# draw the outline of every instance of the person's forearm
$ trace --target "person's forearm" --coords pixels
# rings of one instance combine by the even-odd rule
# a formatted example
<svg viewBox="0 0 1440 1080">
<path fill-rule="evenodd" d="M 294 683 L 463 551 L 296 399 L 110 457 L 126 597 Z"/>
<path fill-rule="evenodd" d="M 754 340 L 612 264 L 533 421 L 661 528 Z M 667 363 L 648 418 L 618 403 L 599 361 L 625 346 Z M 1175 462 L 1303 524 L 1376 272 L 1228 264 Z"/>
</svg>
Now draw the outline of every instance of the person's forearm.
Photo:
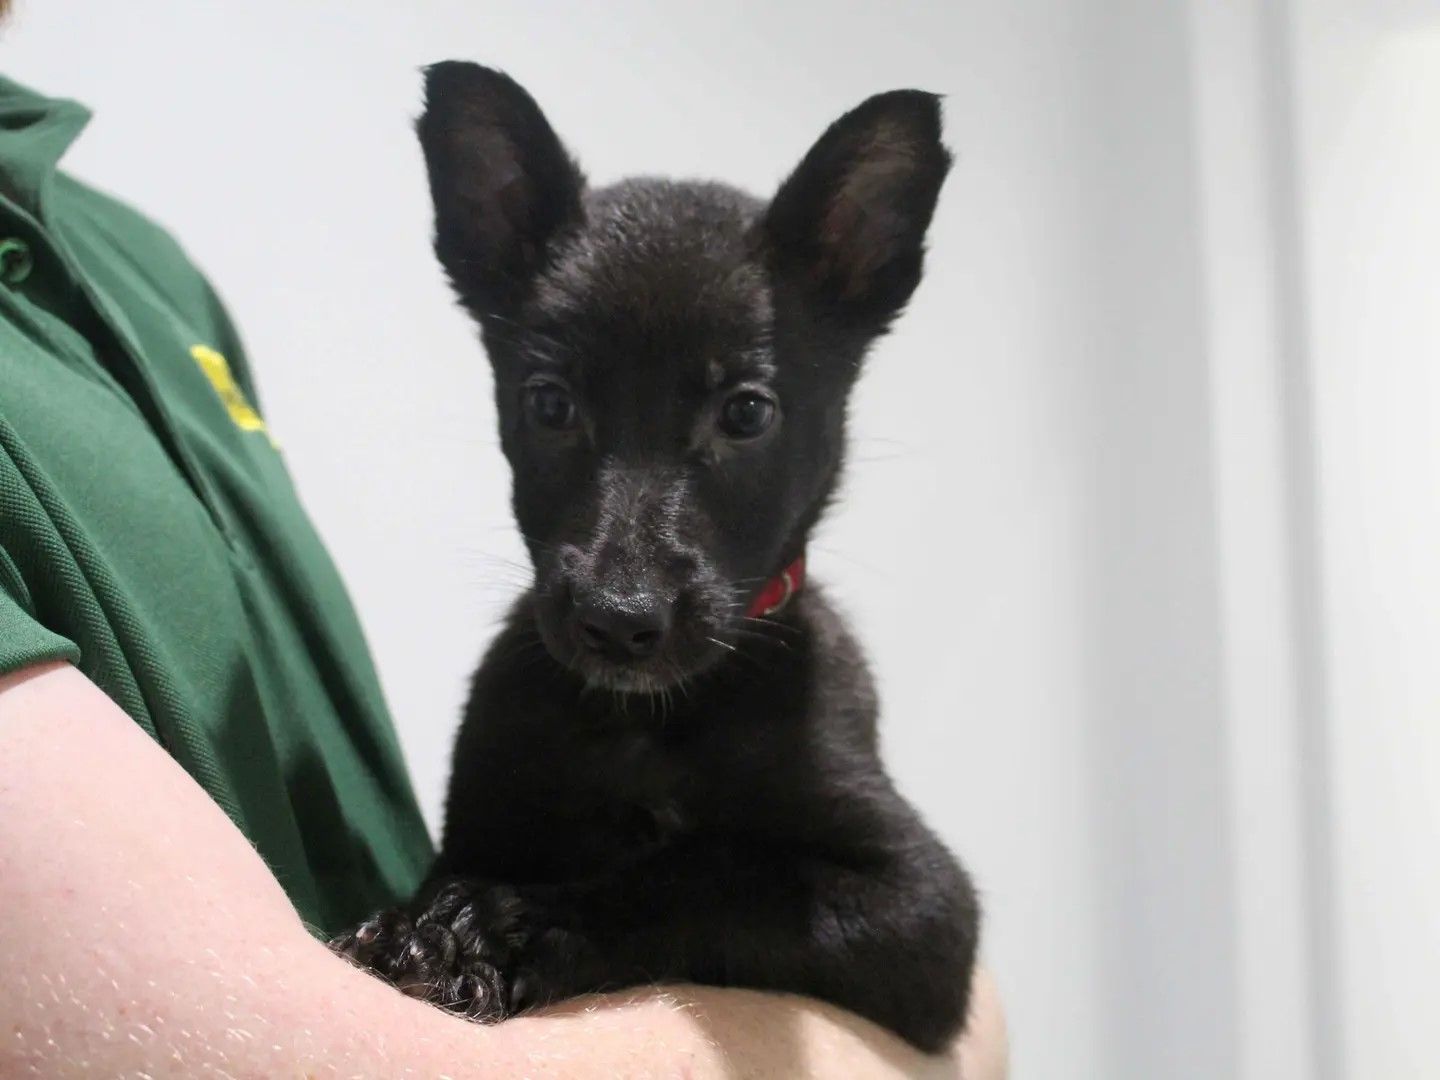
<svg viewBox="0 0 1440 1080">
<path fill-rule="evenodd" d="M 0 1075 L 21 1074 L 27 1065 L 48 1077 L 108 1075 L 193 1076 L 273 1076 L 300 1075 L 466 1077 L 541 1075 L 560 1077 L 692 1077 L 835 1076 L 954 1076 L 953 1062 L 921 1058 L 897 1039 L 829 1006 L 798 999 L 687 987 L 572 1003 L 561 1017 L 520 1018 L 496 1027 L 478 1027 L 410 999 L 336 959 L 306 935 L 260 944 L 242 958 L 196 943 L 197 955 L 185 956 L 188 933 L 178 927 L 175 936 L 135 957 L 128 948 L 79 947 L 74 962 L 61 962 L 66 975 L 12 982 L 6 995 L 22 997 L 19 1013 L 5 1013 L 3 1030 L 18 1033 L 14 1056 L 0 1053 Z M 45 919 L 41 932 L 53 936 L 57 926 Z"/>
<path fill-rule="evenodd" d="M 572 1004 L 565 1018 L 539 1016 L 480 1028 L 408 998 L 335 957 L 308 934 L 275 879 L 219 809 L 163 752 L 76 671 L 60 666 L 0 681 L 0 944 L 7 974 L 0 990 L 0 1075 L 258 1076 L 325 1075 L 396 1077 L 543 1075 L 552 1077 L 836 1075 L 848 1076 L 954 1075 L 953 1060 L 923 1058 L 890 1034 L 823 1003 L 733 991 L 687 988 Z"/>
</svg>

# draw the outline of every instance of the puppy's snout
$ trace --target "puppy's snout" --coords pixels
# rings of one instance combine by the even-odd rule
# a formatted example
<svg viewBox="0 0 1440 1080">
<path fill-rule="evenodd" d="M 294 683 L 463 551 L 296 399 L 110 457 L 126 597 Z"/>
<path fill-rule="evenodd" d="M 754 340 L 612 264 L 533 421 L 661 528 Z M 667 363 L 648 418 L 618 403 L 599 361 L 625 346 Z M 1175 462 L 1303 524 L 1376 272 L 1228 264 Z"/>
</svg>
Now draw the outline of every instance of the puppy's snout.
<svg viewBox="0 0 1440 1080">
<path fill-rule="evenodd" d="M 619 594 L 606 591 L 596 591 L 577 599 L 574 613 L 579 641 L 583 647 L 614 662 L 624 662 L 647 658 L 660 650 L 673 625 L 674 602 L 654 593 Z"/>
</svg>

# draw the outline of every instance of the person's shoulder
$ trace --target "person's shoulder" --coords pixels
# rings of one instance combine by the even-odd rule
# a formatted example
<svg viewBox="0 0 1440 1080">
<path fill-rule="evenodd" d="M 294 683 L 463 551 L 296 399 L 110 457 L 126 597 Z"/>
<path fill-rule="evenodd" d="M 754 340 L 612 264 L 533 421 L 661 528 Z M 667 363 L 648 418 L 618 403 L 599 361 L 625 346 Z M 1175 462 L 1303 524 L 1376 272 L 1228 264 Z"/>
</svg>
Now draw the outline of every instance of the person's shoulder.
<svg viewBox="0 0 1440 1080">
<path fill-rule="evenodd" d="M 142 279 L 155 297 L 212 341 L 228 359 L 232 371 L 253 401 L 254 391 L 244 351 L 232 321 L 215 287 L 179 240 L 164 225 L 122 199 L 66 173 L 55 174 L 48 205 L 51 226 L 59 230 L 87 272 L 93 272 L 103 262 L 127 279 Z"/>
<path fill-rule="evenodd" d="M 179 304 L 209 307 L 215 303 L 213 290 L 203 272 L 167 227 L 123 199 L 63 172 L 55 174 L 48 207 L 53 221 L 73 247 L 80 248 L 81 257 L 100 255 L 121 260 L 148 280 L 153 286 Z"/>
</svg>

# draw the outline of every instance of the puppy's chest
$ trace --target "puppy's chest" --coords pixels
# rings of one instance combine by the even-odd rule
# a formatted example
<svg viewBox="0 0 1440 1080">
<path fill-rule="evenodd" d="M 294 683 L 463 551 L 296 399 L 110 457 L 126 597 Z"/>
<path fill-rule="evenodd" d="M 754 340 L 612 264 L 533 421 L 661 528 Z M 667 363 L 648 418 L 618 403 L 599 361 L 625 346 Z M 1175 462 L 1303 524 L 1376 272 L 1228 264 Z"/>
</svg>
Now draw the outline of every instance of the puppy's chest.
<svg viewBox="0 0 1440 1080">
<path fill-rule="evenodd" d="M 578 740 L 575 762 L 579 769 L 575 780 L 587 789 L 597 808 L 636 844 L 663 845 L 691 832 L 747 827 L 767 816 L 764 807 L 771 805 L 769 777 L 752 767 L 748 756 L 716 739 L 676 737 L 664 731 L 618 731 L 590 733 Z"/>
</svg>

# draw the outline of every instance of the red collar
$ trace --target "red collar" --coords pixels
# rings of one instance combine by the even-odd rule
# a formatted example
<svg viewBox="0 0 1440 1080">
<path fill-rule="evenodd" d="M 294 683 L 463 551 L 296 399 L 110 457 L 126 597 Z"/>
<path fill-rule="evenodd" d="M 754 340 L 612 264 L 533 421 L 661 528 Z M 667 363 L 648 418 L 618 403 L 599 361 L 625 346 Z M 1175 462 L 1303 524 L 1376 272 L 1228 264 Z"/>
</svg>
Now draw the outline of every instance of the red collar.
<svg viewBox="0 0 1440 1080">
<path fill-rule="evenodd" d="M 747 612 L 747 618 L 762 618 L 778 614 L 803 587 L 805 572 L 805 557 L 803 553 L 776 576 L 769 580 L 752 602 Z"/>
</svg>

